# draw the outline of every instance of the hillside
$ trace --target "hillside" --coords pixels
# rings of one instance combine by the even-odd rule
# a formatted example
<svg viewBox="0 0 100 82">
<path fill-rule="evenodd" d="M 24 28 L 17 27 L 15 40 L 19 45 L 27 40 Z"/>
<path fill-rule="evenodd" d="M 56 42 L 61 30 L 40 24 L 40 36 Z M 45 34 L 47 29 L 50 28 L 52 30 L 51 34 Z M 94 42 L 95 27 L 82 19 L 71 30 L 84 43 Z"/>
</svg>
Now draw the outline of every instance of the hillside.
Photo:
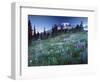
<svg viewBox="0 0 100 82">
<path fill-rule="evenodd" d="M 63 65 L 78 64 L 87 64 L 87 32 L 78 32 L 74 33 L 70 33 L 62 34 L 58 36 L 51 38 L 50 38 L 43 40 L 32 41 L 32 42 L 28 49 L 28 65 L 31 66 L 40 66 L 55 65 Z"/>
</svg>

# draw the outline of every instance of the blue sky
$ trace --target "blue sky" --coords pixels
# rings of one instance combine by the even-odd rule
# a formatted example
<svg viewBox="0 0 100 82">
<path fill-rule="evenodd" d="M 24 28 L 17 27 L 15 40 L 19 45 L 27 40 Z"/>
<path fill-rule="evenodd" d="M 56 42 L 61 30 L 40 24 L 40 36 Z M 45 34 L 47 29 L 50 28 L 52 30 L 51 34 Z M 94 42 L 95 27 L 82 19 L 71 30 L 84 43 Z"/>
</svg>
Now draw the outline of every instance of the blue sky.
<svg viewBox="0 0 100 82">
<path fill-rule="evenodd" d="M 43 32 L 45 26 L 46 31 L 47 30 L 51 29 L 54 24 L 59 24 L 66 23 L 70 23 L 71 25 L 75 25 L 80 24 L 81 21 L 83 21 L 83 25 L 88 25 L 88 17 L 77 17 L 63 16 L 47 16 L 33 15 L 28 15 L 28 20 L 30 20 L 32 25 L 32 29 L 35 25 L 36 31 L 41 32 Z"/>
</svg>

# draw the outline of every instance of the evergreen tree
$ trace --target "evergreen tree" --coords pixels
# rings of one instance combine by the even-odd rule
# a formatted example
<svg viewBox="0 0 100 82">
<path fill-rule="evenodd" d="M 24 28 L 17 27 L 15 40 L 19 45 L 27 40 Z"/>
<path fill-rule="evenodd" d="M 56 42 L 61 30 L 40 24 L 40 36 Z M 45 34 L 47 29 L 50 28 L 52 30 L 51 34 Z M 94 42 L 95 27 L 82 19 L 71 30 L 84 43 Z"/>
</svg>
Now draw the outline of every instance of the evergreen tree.
<svg viewBox="0 0 100 82">
<path fill-rule="evenodd" d="M 65 26 L 61 25 L 61 32 L 63 32 L 63 27 Z"/>
<path fill-rule="evenodd" d="M 80 30 L 83 30 L 83 21 L 81 21 L 80 26 Z"/>
<path fill-rule="evenodd" d="M 28 37 L 29 43 L 32 39 L 32 30 L 31 21 L 29 19 L 28 24 Z"/>
<path fill-rule="evenodd" d="M 45 26 L 44 28 L 44 37 L 46 35 Z"/>
<path fill-rule="evenodd" d="M 45 28 L 44 26 L 43 38 L 46 39 L 46 33 Z"/>
<path fill-rule="evenodd" d="M 54 31 L 56 34 L 57 30 L 57 24 L 55 24 L 54 27 Z"/>
<path fill-rule="evenodd" d="M 34 36 L 36 36 L 36 29 L 34 25 Z"/>
<path fill-rule="evenodd" d="M 80 27 L 77 23 L 76 27 L 76 31 L 79 31 L 80 29 Z"/>
</svg>

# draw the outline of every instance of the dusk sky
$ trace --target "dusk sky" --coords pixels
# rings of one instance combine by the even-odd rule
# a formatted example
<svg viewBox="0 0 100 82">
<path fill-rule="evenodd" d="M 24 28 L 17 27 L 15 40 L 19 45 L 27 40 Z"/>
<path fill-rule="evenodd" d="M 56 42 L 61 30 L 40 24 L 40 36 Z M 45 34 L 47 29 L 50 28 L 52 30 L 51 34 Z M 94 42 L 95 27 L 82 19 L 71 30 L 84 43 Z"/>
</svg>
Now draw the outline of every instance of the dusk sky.
<svg viewBox="0 0 100 82">
<path fill-rule="evenodd" d="M 41 32 L 43 32 L 44 28 L 44 26 L 46 30 L 50 30 L 54 24 L 59 24 L 57 25 L 64 23 L 70 23 L 71 25 L 75 25 L 80 24 L 81 21 L 83 21 L 83 25 L 86 25 L 84 26 L 88 25 L 88 17 L 77 17 L 63 16 L 46 16 L 32 15 L 28 15 L 28 20 L 30 20 L 32 25 L 32 27 L 33 29 L 35 25 L 36 31 Z"/>
</svg>

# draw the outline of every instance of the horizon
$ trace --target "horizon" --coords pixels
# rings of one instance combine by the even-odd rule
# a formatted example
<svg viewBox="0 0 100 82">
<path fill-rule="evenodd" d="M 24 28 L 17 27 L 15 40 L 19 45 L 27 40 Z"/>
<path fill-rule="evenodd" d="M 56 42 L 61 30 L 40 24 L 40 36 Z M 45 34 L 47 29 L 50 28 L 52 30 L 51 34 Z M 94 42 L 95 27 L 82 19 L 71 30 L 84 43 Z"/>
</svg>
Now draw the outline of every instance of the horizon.
<svg viewBox="0 0 100 82">
<path fill-rule="evenodd" d="M 33 30 L 35 25 L 36 32 L 39 32 L 40 33 L 44 31 L 44 27 L 46 31 L 51 30 L 53 25 L 55 24 L 60 25 L 64 23 L 68 24 L 67 23 L 72 25 L 70 26 L 73 26 L 80 25 L 81 21 L 83 22 L 83 26 L 88 26 L 88 17 L 78 17 L 64 16 L 49 16 L 35 15 L 28 15 L 28 20 L 32 21 L 31 22 L 32 28 Z"/>
</svg>

